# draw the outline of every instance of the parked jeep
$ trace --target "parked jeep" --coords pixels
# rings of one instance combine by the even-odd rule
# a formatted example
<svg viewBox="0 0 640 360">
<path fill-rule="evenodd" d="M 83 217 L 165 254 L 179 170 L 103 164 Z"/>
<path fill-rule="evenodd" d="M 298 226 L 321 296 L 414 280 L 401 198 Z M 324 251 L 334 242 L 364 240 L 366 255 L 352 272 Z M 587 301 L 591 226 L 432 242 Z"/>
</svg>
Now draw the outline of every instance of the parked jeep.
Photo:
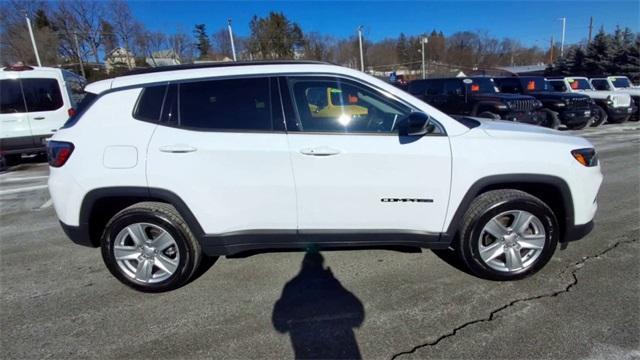
<svg viewBox="0 0 640 360">
<path fill-rule="evenodd" d="M 528 123 L 538 125 L 542 124 L 545 118 L 544 113 L 539 111 L 542 106 L 541 102 L 530 96 L 509 94 L 503 94 L 498 91 L 492 79 L 485 77 L 466 77 L 462 78 L 448 78 L 416 80 L 409 83 L 408 92 L 446 113 L 457 115 L 467 115 L 493 119 L 501 119 Z"/>
<path fill-rule="evenodd" d="M 529 76 L 531 77 L 514 77 L 494 78 L 494 82 L 502 93 L 523 94 L 532 96 L 543 103 L 541 111 L 545 112 L 546 117 L 545 121 L 549 127 L 556 128 L 561 124 L 565 125 L 570 129 L 581 129 L 587 126 L 591 121 L 592 114 L 591 109 L 592 101 L 588 96 L 580 94 L 570 94 L 553 91 L 547 80 L 543 77 Z"/>
<path fill-rule="evenodd" d="M 634 86 L 628 78 L 624 76 L 612 76 L 604 78 L 593 78 L 589 80 L 594 89 L 602 91 L 612 91 L 630 94 L 636 110 L 630 119 L 636 121 L 640 120 L 640 88 Z"/>
<path fill-rule="evenodd" d="M 566 77 L 560 78 L 549 79 L 549 82 L 556 91 L 575 93 L 579 93 L 587 95 L 593 99 L 595 103 L 594 120 L 593 125 L 596 126 L 607 121 L 611 123 L 621 123 L 627 121 L 630 117 L 634 110 L 632 105 L 630 96 L 628 94 L 618 93 L 611 91 L 598 91 L 593 88 L 586 77 Z M 606 114 L 606 118 L 599 117 L 598 113 L 602 114 L 598 107 L 602 109 Z"/>
</svg>

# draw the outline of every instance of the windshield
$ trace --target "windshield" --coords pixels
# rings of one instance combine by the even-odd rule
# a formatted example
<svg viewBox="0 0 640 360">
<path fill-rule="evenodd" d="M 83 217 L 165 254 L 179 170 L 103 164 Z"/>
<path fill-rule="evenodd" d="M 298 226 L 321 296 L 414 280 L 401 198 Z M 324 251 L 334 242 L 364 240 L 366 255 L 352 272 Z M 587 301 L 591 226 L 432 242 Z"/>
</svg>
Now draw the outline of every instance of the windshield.
<svg viewBox="0 0 640 360">
<path fill-rule="evenodd" d="M 536 92 L 551 91 L 551 87 L 546 79 L 542 77 L 521 77 L 521 84 L 525 92 Z"/>
<path fill-rule="evenodd" d="M 466 84 L 466 85 L 471 93 L 496 93 L 498 92 L 492 79 L 488 78 L 475 78 L 471 79 L 465 79 L 466 82 L 471 81 L 471 83 Z"/>
<path fill-rule="evenodd" d="M 628 78 L 624 77 L 612 77 L 610 79 L 614 87 L 619 88 L 630 88 L 631 86 L 631 84 Z"/>
<path fill-rule="evenodd" d="M 587 79 L 581 78 L 573 79 L 575 78 L 568 78 L 567 80 L 572 90 L 593 90 L 590 84 Z"/>
</svg>

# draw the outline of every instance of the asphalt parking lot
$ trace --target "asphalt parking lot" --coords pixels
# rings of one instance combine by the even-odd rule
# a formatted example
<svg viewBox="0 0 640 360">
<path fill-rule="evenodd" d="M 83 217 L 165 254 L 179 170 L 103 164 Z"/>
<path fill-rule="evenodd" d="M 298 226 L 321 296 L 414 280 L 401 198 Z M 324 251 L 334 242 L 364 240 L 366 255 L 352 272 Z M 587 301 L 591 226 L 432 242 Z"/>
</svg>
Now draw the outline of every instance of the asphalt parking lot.
<svg viewBox="0 0 640 360">
<path fill-rule="evenodd" d="M 0 296 L 1 358 L 289 358 L 293 357 L 436 358 L 640 358 L 640 136 L 640 123 L 633 122 L 620 125 L 609 125 L 577 132 L 591 140 L 598 150 L 605 175 L 594 232 L 585 239 L 557 252 L 548 265 L 536 275 L 521 281 L 504 283 L 482 280 L 466 274 L 426 249 L 421 252 L 391 250 L 323 251 L 319 257 L 299 252 L 249 254 L 241 258 L 220 258 L 205 273 L 183 288 L 164 294 L 142 294 L 120 284 L 105 268 L 98 250 L 72 245 L 59 227 L 46 189 L 47 165 L 35 163 L 23 164 L 0 176 Z"/>
</svg>

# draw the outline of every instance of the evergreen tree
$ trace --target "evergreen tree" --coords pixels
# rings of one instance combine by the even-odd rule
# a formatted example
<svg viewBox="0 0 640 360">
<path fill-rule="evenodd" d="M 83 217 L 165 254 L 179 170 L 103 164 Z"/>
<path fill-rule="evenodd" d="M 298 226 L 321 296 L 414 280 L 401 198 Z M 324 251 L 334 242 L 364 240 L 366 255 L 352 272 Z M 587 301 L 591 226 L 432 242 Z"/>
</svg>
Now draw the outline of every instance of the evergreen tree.
<svg viewBox="0 0 640 360">
<path fill-rule="evenodd" d="M 400 33 L 397 43 L 396 48 L 397 57 L 400 63 L 405 63 L 409 61 L 409 46 L 407 38 L 405 34 L 404 33 Z"/>
<path fill-rule="evenodd" d="M 612 59 L 612 52 L 614 49 L 613 41 L 611 36 L 605 33 L 604 29 L 602 27 L 587 48 L 587 55 L 584 61 L 584 68 L 587 76 L 599 76 L 606 75 L 614 67 Z"/>
<path fill-rule="evenodd" d="M 199 59 L 205 59 L 208 57 L 211 47 L 210 41 L 208 36 L 206 32 L 206 24 L 196 24 L 193 32 L 196 38 L 196 47 L 199 52 Z"/>
</svg>

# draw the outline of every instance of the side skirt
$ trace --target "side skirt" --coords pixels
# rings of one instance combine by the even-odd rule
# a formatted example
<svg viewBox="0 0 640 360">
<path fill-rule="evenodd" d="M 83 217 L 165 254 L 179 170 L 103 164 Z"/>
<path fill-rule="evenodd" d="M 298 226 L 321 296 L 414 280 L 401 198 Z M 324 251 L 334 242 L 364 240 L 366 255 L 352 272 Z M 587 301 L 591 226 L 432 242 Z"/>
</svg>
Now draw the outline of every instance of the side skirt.
<svg viewBox="0 0 640 360">
<path fill-rule="evenodd" d="M 396 230 L 349 230 L 260 230 L 242 231 L 211 235 L 204 235 L 201 239 L 201 244 L 205 253 L 210 256 L 233 255 L 241 252 L 255 250 L 303 250 L 310 247 L 338 249 L 392 246 L 404 246 L 437 249 L 445 249 L 450 245 L 449 237 L 436 233 L 418 231 Z"/>
</svg>

